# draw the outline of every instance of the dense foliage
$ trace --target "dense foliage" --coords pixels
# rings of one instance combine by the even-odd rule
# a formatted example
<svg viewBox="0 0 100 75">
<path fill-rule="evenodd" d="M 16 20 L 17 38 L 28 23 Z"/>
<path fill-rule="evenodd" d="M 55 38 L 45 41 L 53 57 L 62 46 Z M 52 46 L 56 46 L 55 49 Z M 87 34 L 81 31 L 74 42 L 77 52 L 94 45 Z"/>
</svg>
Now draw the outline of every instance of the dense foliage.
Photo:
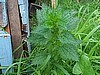
<svg viewBox="0 0 100 75">
<path fill-rule="evenodd" d="M 22 58 L 25 52 L 23 51 L 22 55 L 21 55 L 20 59 L 18 59 L 14 60 L 15 63 L 13 64 L 6 70 L 5 75 L 10 73 L 9 70 L 9 69 L 13 67 L 14 68 L 14 72 L 10 75 L 14 74 L 15 75 L 25 75 L 23 74 L 32 75 L 100 75 L 100 4 L 99 0 L 88 0 L 82 1 L 79 3 L 78 3 L 74 0 L 59 0 L 59 5 L 57 8 L 53 9 L 50 7 L 43 4 L 42 6 L 42 10 L 37 10 L 36 18 L 37 23 L 36 23 L 35 27 L 32 28 L 31 33 L 29 40 L 31 44 L 32 50 L 28 57 L 24 58 Z"/>
<path fill-rule="evenodd" d="M 79 44 L 77 40 L 76 41 L 70 31 L 76 27 L 78 19 L 75 16 L 74 18 L 74 13 L 71 12 L 73 11 L 68 11 L 64 10 L 60 7 L 59 7 L 56 9 L 52 9 L 48 7 L 45 6 L 47 5 L 43 5 L 42 10 L 38 10 L 37 12 L 37 16 L 38 24 L 33 30 L 30 38 L 30 42 L 32 43 L 34 47 L 37 47 L 37 51 L 39 51 L 36 55 L 36 56 L 33 60 L 35 61 L 31 62 L 34 63 L 38 65 L 43 63 L 43 61 L 45 61 L 48 57 L 48 63 L 44 64 L 46 65 L 44 69 L 48 69 L 46 72 L 46 70 L 40 73 L 44 75 L 45 74 L 49 74 L 47 75 L 51 74 L 51 71 L 54 70 L 56 72 L 57 69 L 55 68 L 57 68 L 61 69 L 58 66 L 58 65 L 62 67 L 64 69 L 63 67 L 65 67 L 64 63 L 68 62 L 68 60 L 78 61 L 78 57 L 77 50 L 78 49 L 77 45 Z M 64 74 L 59 71 L 57 71 L 57 74 L 62 75 L 60 74 Z M 36 60 L 40 60 L 40 62 L 36 61 Z M 67 68 L 67 65 L 66 66 Z"/>
</svg>

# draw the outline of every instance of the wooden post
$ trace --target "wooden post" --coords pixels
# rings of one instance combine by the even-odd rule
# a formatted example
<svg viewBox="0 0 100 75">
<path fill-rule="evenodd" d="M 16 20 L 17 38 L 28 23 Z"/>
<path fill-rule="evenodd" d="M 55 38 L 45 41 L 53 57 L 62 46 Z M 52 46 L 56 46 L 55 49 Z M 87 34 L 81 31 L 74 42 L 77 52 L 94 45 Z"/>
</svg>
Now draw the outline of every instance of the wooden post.
<svg viewBox="0 0 100 75">
<path fill-rule="evenodd" d="M 8 16 L 8 20 L 10 28 L 12 41 L 13 51 L 17 49 L 21 44 L 22 39 L 21 34 L 21 25 L 19 13 L 18 4 L 18 0 L 7 0 Z M 14 54 L 14 58 L 16 58 L 20 57 L 20 56 L 22 52 L 23 48 L 22 47 L 18 49 Z"/>
</svg>

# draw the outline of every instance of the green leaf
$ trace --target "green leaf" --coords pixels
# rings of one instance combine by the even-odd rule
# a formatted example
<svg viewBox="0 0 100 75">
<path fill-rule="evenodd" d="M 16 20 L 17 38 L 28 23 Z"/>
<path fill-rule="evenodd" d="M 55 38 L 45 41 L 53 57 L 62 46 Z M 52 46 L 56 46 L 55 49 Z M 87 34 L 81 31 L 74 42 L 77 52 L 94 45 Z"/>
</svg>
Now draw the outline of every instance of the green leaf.
<svg viewBox="0 0 100 75">
<path fill-rule="evenodd" d="M 90 62 L 88 57 L 86 55 L 82 55 L 79 61 L 79 62 L 76 63 L 73 68 L 73 74 L 77 74 L 88 75 L 95 75 L 94 71 L 91 65 L 91 62 Z"/>
<path fill-rule="evenodd" d="M 68 31 L 63 33 L 59 36 L 60 43 L 61 41 L 61 46 L 59 47 L 59 51 L 58 51 L 60 55 L 64 60 L 71 59 L 77 61 L 78 61 L 78 57 L 77 50 L 78 47 L 77 47 L 79 43 L 78 41 L 74 39 L 74 37 L 70 34 L 72 33 L 69 33 Z"/>
<path fill-rule="evenodd" d="M 64 66 L 57 64 L 53 64 L 58 68 L 66 75 L 70 75 L 67 70 L 62 67 Z"/>
<path fill-rule="evenodd" d="M 57 74 L 56 70 L 52 70 L 51 72 L 55 75 L 57 75 Z"/>
<path fill-rule="evenodd" d="M 33 45 L 34 44 L 35 46 L 39 46 L 42 45 L 40 46 L 46 45 L 48 40 L 43 36 L 38 34 L 34 34 L 36 33 L 32 34 L 30 38 L 29 37 L 29 42 Z"/>
<path fill-rule="evenodd" d="M 42 25 L 46 22 L 44 21 L 47 21 L 49 13 L 51 13 L 52 12 L 51 7 L 50 9 L 47 5 L 43 4 L 42 5 L 42 10 L 38 10 L 37 9 L 36 14 L 38 25 Z M 48 14 L 47 15 L 47 13 L 48 13 Z"/>
<path fill-rule="evenodd" d="M 75 18 L 71 17 L 71 18 L 67 20 L 67 26 L 66 26 L 68 30 L 74 30 L 76 27 L 78 22 L 78 18 Z"/>
<path fill-rule="evenodd" d="M 78 63 L 79 66 L 82 72 L 82 75 L 95 75 L 94 71 L 91 65 L 91 63 L 89 59 L 86 55 L 82 55 Z"/>
<path fill-rule="evenodd" d="M 49 61 L 51 57 L 51 55 L 48 55 L 46 59 L 47 60 L 44 60 L 41 66 L 40 70 L 41 70 L 46 66 Z"/>
<path fill-rule="evenodd" d="M 74 37 L 70 32 L 66 31 L 67 32 L 63 32 L 60 36 L 59 34 L 59 39 L 61 43 L 66 44 L 72 44 L 77 47 L 77 46 L 80 42 L 78 40 L 74 39 Z"/>
<path fill-rule="evenodd" d="M 63 45 L 59 48 L 58 54 L 59 53 L 61 57 L 61 58 L 65 60 L 70 59 L 71 60 L 78 61 L 78 55 L 76 49 L 75 50 L 74 45 L 70 44 L 65 44 Z"/>
<path fill-rule="evenodd" d="M 32 64 L 37 65 L 42 64 L 42 61 L 43 63 L 45 59 L 46 61 L 47 55 L 43 53 L 44 54 L 41 53 L 39 54 L 32 60 Z"/>
<path fill-rule="evenodd" d="M 44 26 L 37 26 L 34 30 L 33 32 L 32 30 L 32 34 L 34 34 L 42 36 L 47 39 L 51 36 L 51 31 L 48 27 Z"/>
<path fill-rule="evenodd" d="M 73 68 L 73 74 L 81 74 L 82 72 L 79 66 L 80 65 L 76 63 Z"/>
</svg>

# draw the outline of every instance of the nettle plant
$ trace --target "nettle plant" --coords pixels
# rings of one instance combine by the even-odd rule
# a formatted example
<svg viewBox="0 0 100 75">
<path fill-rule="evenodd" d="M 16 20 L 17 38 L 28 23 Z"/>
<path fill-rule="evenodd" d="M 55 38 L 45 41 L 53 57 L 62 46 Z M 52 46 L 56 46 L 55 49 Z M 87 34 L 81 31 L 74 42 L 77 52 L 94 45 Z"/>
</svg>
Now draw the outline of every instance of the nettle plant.
<svg viewBox="0 0 100 75">
<path fill-rule="evenodd" d="M 79 59 L 77 51 L 78 47 L 79 41 L 75 39 L 73 35 L 71 34 L 71 30 L 75 29 L 75 28 L 77 24 L 78 19 L 79 18 L 75 17 L 75 13 L 73 13 L 73 11 L 64 10 L 59 6 L 55 9 L 50 9 L 52 8 L 45 6 L 47 5 L 42 5 L 42 10 L 37 10 L 37 21 L 38 25 L 32 30 L 31 35 L 29 39 L 33 48 L 33 50 L 31 54 L 31 55 L 35 56 L 34 57 L 32 61 L 32 64 L 34 64 L 36 68 L 37 72 L 43 75 L 55 74 L 56 75 L 62 75 L 64 74 L 69 75 L 68 71 L 69 72 L 72 72 L 69 70 L 72 70 L 72 67 L 69 66 L 72 66 L 74 64 L 73 61 L 78 61 Z"/>
</svg>

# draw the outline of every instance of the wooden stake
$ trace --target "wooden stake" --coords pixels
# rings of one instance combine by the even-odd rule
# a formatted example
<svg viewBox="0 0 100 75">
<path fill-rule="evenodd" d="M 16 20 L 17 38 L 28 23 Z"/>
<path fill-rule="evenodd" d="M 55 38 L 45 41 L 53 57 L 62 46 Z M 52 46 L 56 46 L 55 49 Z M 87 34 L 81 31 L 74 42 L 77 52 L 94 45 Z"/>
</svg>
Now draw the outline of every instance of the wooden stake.
<svg viewBox="0 0 100 75">
<path fill-rule="evenodd" d="M 52 6 L 52 8 L 55 8 L 56 4 L 56 0 L 51 0 Z"/>
<path fill-rule="evenodd" d="M 13 49 L 14 50 L 16 50 L 21 44 L 22 39 L 21 34 L 21 25 L 19 13 L 18 4 L 18 0 L 7 0 L 8 16 L 9 22 L 9 23 L 11 34 L 12 41 Z M 14 57 L 15 58 L 21 57 L 20 56 L 22 52 L 23 48 L 22 47 L 20 48 L 15 52 Z"/>
</svg>

